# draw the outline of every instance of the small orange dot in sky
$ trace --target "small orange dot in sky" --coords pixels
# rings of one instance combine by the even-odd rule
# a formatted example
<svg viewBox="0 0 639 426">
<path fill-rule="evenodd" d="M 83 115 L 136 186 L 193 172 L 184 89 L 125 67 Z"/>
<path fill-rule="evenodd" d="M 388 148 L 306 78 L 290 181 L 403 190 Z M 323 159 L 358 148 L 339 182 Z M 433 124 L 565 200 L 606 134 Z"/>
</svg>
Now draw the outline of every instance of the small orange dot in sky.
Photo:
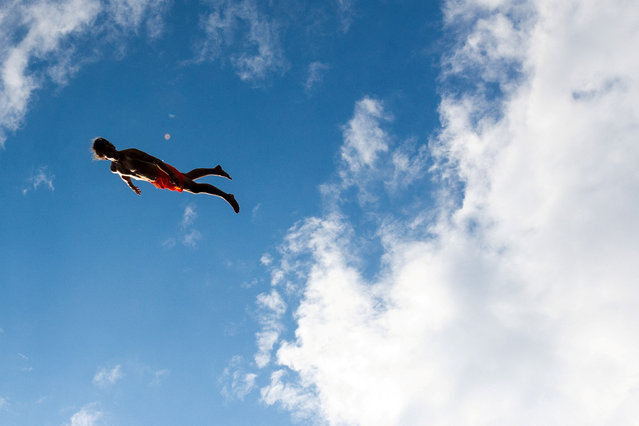
<svg viewBox="0 0 639 426">
<path fill-rule="evenodd" d="M 164 139 L 168 141 L 171 137 L 172 136 L 168 133 L 167 132 L 164 136 Z"/>
</svg>

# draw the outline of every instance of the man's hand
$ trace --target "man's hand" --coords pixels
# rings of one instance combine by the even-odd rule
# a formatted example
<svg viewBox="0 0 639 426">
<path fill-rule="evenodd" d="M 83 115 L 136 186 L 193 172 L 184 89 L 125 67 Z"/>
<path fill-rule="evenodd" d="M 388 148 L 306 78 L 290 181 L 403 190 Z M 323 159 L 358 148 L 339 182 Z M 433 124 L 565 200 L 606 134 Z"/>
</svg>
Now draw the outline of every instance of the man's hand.
<svg viewBox="0 0 639 426">
<path fill-rule="evenodd" d="M 141 191 L 138 187 L 133 184 L 130 177 L 128 176 L 122 176 L 121 174 L 121 178 L 137 195 L 141 195 Z"/>
</svg>

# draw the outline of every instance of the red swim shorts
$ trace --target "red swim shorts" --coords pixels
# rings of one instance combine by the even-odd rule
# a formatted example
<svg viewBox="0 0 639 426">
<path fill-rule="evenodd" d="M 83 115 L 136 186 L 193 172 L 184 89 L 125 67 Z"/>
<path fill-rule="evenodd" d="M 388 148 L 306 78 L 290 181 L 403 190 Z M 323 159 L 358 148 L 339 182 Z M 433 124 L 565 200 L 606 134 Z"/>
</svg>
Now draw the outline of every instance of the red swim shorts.
<svg viewBox="0 0 639 426">
<path fill-rule="evenodd" d="M 168 174 L 161 169 L 158 169 L 158 176 L 156 180 L 152 184 L 160 189 L 168 189 L 174 191 L 182 192 L 185 178 L 185 176 L 171 165 L 167 164 L 166 165 L 174 174 L 180 182 L 180 186 L 176 186 L 172 183 L 170 178 Z"/>
</svg>

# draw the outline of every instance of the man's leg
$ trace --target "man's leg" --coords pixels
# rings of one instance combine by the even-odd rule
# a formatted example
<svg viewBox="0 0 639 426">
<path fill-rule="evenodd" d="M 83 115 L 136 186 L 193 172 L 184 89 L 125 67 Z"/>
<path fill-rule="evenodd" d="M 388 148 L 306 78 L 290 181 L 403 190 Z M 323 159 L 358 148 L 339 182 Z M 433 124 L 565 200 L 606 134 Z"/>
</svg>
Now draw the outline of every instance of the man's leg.
<svg viewBox="0 0 639 426">
<path fill-rule="evenodd" d="M 198 179 L 202 177 L 211 175 L 220 176 L 224 177 L 230 180 L 231 178 L 222 168 L 219 164 L 214 168 L 198 168 L 190 171 L 184 175 L 192 180 Z"/>
<path fill-rule="evenodd" d="M 236 213 L 239 213 L 240 208 L 233 194 L 229 194 L 212 185 L 204 183 L 198 183 L 191 180 L 186 180 L 184 183 L 184 189 L 185 191 L 197 194 L 198 193 L 204 193 L 222 198 L 229 203 Z"/>
</svg>

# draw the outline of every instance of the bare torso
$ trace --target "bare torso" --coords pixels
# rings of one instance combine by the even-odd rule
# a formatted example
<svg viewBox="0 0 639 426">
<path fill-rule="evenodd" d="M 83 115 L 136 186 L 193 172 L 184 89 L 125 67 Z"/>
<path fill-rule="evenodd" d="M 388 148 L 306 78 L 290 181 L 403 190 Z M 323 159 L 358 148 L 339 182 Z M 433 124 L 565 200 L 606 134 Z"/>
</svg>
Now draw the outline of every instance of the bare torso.
<svg viewBox="0 0 639 426">
<path fill-rule="evenodd" d="M 119 159 L 111 162 L 111 171 L 122 176 L 127 176 L 137 180 L 152 182 L 156 180 L 158 176 L 158 167 L 164 166 L 164 162 L 142 151 L 132 148 L 119 151 Z"/>
<path fill-rule="evenodd" d="M 196 194 L 203 193 L 223 198 L 229 203 L 235 212 L 239 213 L 240 208 L 233 194 L 227 193 L 210 184 L 195 182 L 194 180 L 211 175 L 220 176 L 230 179 L 229 175 L 218 165 L 213 168 L 198 168 L 185 173 L 180 172 L 175 168 L 165 163 L 159 159 L 137 149 L 132 148 L 119 151 L 108 141 L 103 138 L 95 138 L 93 148 L 97 159 L 111 160 L 110 168 L 113 173 L 118 174 L 121 178 L 136 194 L 141 195 L 141 190 L 132 183 L 132 179 L 150 182 L 158 188 L 181 192 L 184 191 Z"/>
</svg>

